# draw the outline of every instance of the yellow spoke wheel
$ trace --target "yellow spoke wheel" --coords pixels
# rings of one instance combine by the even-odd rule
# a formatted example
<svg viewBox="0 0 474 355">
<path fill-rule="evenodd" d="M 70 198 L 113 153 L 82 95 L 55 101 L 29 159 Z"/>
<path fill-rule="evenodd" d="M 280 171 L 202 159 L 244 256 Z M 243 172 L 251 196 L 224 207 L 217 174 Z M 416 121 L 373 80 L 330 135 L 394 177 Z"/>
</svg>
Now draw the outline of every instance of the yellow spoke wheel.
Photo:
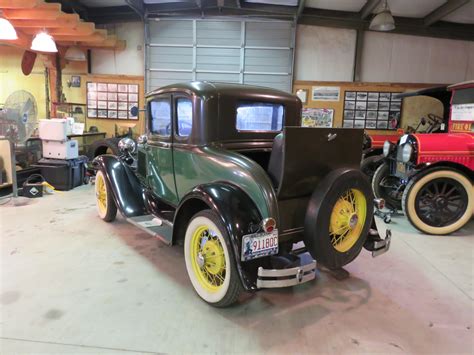
<svg viewBox="0 0 474 355">
<path fill-rule="evenodd" d="M 208 210 L 204 210 L 195 214 L 190 220 L 187 226 L 184 238 L 184 250 L 187 273 L 196 293 L 205 301 L 210 304 L 217 307 L 223 307 L 228 306 L 235 302 L 238 298 L 243 289 L 231 250 L 228 249 L 228 235 L 226 229 L 221 220 L 221 218 L 216 212 Z"/>
<path fill-rule="evenodd" d="M 209 226 L 205 225 L 201 225 L 196 228 L 193 233 L 190 248 L 191 246 L 191 258 L 193 269 L 197 276 L 201 286 L 210 292 L 216 292 L 224 284 L 226 269 L 226 264 L 224 250 L 220 241 L 215 232 L 211 230 Z"/>
<path fill-rule="evenodd" d="M 103 172 L 99 170 L 96 175 L 95 182 L 95 188 L 96 204 L 98 213 L 100 218 L 107 222 L 111 222 L 116 218 L 117 208 L 113 199 L 112 194 L 110 190 Z"/>
<path fill-rule="evenodd" d="M 343 253 L 351 249 L 360 237 L 367 217 L 367 202 L 363 193 L 357 189 L 349 189 L 342 194 L 336 202 L 331 212 L 329 228 L 329 234 L 332 246 L 339 252 Z"/>
<path fill-rule="evenodd" d="M 107 209 L 107 193 L 105 181 L 103 175 L 104 174 L 99 174 L 96 178 L 96 193 L 97 205 L 100 214 L 104 214 L 105 216 Z"/>
</svg>

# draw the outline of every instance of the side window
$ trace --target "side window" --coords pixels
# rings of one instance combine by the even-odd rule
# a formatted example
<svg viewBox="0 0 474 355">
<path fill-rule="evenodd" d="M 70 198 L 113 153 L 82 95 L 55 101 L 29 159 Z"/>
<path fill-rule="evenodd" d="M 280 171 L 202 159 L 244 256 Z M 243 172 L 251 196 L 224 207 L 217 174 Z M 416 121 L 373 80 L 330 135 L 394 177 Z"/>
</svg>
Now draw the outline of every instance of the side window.
<svg viewBox="0 0 474 355">
<path fill-rule="evenodd" d="M 177 114 L 177 135 L 181 137 L 186 137 L 190 135 L 192 128 L 193 109 L 192 104 L 192 100 L 188 98 L 179 98 L 176 100 Z"/>
<path fill-rule="evenodd" d="M 165 136 L 171 136 L 171 104 L 169 98 L 164 98 L 162 99 L 156 99 L 149 102 L 150 124 L 151 132 L 158 135 Z"/>
</svg>

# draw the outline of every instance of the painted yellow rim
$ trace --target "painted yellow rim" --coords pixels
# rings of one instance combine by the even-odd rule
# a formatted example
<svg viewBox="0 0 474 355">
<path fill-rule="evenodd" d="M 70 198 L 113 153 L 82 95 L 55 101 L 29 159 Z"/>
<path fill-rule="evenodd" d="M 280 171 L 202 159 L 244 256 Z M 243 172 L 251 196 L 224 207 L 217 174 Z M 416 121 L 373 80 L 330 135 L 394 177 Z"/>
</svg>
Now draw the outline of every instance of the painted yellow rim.
<svg viewBox="0 0 474 355">
<path fill-rule="evenodd" d="M 100 214 L 105 215 L 105 214 L 107 210 L 107 193 L 105 181 L 102 174 L 98 174 L 96 177 L 96 194 L 97 204 Z"/>
<path fill-rule="evenodd" d="M 196 228 L 192 235 L 190 246 L 191 263 L 194 272 L 198 281 L 203 288 L 209 292 L 216 292 L 223 286 L 226 273 L 226 263 L 224 250 L 218 236 L 210 230 L 208 226 L 203 225 Z"/>
<path fill-rule="evenodd" d="M 339 252 L 346 252 L 356 243 L 360 236 L 366 220 L 367 214 L 367 205 L 365 196 L 360 190 L 354 189 L 349 189 L 337 200 L 333 208 L 330 219 L 329 232 L 332 246 Z"/>
</svg>

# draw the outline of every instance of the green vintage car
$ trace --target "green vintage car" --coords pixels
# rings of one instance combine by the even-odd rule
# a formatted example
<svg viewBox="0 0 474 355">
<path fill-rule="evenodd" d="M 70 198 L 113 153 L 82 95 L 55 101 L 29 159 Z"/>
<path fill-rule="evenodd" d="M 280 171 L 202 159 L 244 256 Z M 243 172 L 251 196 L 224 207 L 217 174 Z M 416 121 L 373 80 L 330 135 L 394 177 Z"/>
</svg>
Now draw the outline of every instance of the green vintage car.
<svg viewBox="0 0 474 355">
<path fill-rule="evenodd" d="M 363 247 L 377 255 L 389 250 L 390 234 L 383 239 L 379 236 L 373 218 L 374 203 L 370 185 L 358 168 L 361 159 L 363 130 L 308 128 L 301 127 L 301 102 L 296 96 L 272 89 L 244 85 L 202 82 L 192 82 L 164 87 L 149 93 L 146 97 L 147 133 L 138 139 L 138 144 L 128 137 L 120 142 L 121 156 L 103 155 L 95 159 L 96 174 L 96 197 L 99 216 L 107 222 L 114 221 L 118 209 L 129 222 L 161 239 L 164 243 L 184 245 L 185 262 L 191 283 L 200 297 L 212 305 L 223 307 L 234 303 L 243 291 L 251 292 L 263 288 L 292 286 L 315 279 L 316 261 L 330 269 L 339 269 L 357 257 Z"/>
</svg>

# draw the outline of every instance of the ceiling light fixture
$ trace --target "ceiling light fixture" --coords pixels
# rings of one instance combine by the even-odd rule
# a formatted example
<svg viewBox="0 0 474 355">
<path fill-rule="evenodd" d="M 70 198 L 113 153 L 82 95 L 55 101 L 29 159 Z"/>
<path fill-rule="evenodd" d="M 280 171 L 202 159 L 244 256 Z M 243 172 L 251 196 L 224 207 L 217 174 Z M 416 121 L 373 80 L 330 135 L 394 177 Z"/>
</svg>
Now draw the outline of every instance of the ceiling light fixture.
<svg viewBox="0 0 474 355">
<path fill-rule="evenodd" d="M 370 23 L 369 28 L 370 30 L 379 31 L 390 31 L 395 29 L 395 22 L 388 5 L 387 0 L 384 0 L 380 11 L 375 15 Z"/>
<path fill-rule="evenodd" d="M 65 59 L 71 61 L 86 61 L 86 56 L 84 52 L 79 48 L 75 46 L 72 46 L 68 48 L 65 54 Z"/>
<path fill-rule="evenodd" d="M 18 37 L 15 29 L 11 23 L 6 18 L 0 17 L 0 40 L 14 40 L 18 39 Z M 0 10 L 0 16 L 3 14 Z"/>
<path fill-rule="evenodd" d="M 54 41 L 53 37 L 45 32 L 41 32 L 37 34 L 36 35 L 32 41 L 31 50 L 42 52 L 54 53 L 58 52 L 56 45 Z"/>
</svg>

